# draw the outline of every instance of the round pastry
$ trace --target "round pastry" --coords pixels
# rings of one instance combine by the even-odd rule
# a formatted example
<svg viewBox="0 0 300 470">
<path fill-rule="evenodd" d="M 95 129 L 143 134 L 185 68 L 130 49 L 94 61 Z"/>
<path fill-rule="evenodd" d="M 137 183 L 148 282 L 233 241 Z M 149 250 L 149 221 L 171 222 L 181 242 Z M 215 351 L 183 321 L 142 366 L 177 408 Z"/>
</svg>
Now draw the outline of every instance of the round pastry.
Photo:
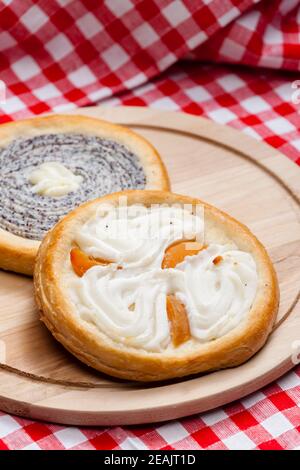
<svg viewBox="0 0 300 470">
<path fill-rule="evenodd" d="M 0 268 L 28 274 L 32 274 L 36 254 L 40 241 L 50 228 L 63 216 L 82 203 L 113 192 L 131 189 L 148 189 L 169 190 L 169 182 L 166 170 L 156 150 L 147 141 L 130 130 L 98 119 L 81 116 L 54 115 L 0 125 Z"/>
<path fill-rule="evenodd" d="M 128 191 L 110 195 L 85 204 L 71 212 L 53 228 L 42 242 L 37 259 L 34 278 L 36 297 L 43 321 L 57 340 L 80 360 L 98 370 L 119 378 L 143 381 L 156 381 L 239 365 L 248 359 L 263 346 L 271 330 L 277 313 L 279 297 L 276 276 L 271 262 L 263 246 L 245 226 L 219 210 L 199 200 L 163 191 Z"/>
</svg>

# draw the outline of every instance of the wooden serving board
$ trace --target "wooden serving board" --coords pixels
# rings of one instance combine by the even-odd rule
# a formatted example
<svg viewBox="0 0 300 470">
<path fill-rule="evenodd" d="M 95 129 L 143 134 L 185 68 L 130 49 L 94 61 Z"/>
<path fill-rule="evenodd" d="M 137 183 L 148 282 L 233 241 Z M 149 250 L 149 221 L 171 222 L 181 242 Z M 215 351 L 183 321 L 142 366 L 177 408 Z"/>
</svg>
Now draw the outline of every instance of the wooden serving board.
<svg viewBox="0 0 300 470">
<path fill-rule="evenodd" d="M 136 384 L 110 378 L 84 366 L 59 345 L 40 322 L 33 298 L 33 288 L 31 279 L 18 275 L 0 272 L 0 409 L 11 413 L 33 418 L 69 424 L 96 425 L 134 424 L 171 419 L 214 408 L 253 392 L 277 378 L 292 367 L 293 345 L 300 341 L 300 308 L 299 304 L 300 252 L 300 169 L 277 151 L 230 128 L 220 126 L 204 119 L 187 115 L 140 108 L 94 108 L 79 109 L 77 113 L 100 117 L 129 126 L 150 140 L 161 154 L 169 172 L 173 191 L 201 198 L 231 214 L 249 226 L 266 247 L 275 265 L 279 279 L 281 294 L 280 310 L 277 324 L 266 346 L 248 362 L 241 366 L 200 376 L 159 384 Z"/>
</svg>

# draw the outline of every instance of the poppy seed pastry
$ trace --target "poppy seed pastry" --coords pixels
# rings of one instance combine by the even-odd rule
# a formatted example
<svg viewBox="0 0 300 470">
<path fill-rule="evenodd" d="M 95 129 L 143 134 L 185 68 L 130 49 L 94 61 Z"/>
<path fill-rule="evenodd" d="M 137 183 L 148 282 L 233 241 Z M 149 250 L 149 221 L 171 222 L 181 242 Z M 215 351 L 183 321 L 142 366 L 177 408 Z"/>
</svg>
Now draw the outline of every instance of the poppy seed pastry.
<svg viewBox="0 0 300 470">
<path fill-rule="evenodd" d="M 98 370 L 119 378 L 141 381 L 158 381 L 235 366 L 245 362 L 263 346 L 272 329 L 278 310 L 279 293 L 275 271 L 264 247 L 246 227 L 228 215 L 200 200 L 163 191 L 132 190 L 108 195 L 80 206 L 60 221 L 47 235 L 40 246 L 34 276 L 35 293 L 42 320 L 56 339 L 81 361 Z"/>
<path fill-rule="evenodd" d="M 0 125 L 0 268 L 11 270 L 29 275 L 33 273 L 34 260 L 40 240 L 63 216 L 82 203 L 113 192 L 130 189 L 169 189 L 168 175 L 156 150 L 145 140 L 130 130 L 98 119 L 81 116 L 53 115 Z"/>
</svg>

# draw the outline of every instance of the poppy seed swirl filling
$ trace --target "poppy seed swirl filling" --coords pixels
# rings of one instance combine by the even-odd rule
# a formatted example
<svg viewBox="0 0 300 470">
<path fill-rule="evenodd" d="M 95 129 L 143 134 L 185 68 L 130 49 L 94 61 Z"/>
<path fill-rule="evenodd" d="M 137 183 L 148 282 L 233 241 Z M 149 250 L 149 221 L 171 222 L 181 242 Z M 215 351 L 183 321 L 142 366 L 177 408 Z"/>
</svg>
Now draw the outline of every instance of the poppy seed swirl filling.
<svg viewBox="0 0 300 470">
<path fill-rule="evenodd" d="M 68 134 L 47 134 L 25 139 L 21 138 L 15 139 L 8 145 L 0 150 L 0 228 L 20 237 L 35 240 L 41 240 L 46 233 L 63 216 L 82 203 L 113 192 L 131 189 L 145 189 L 146 177 L 138 156 L 123 145 L 114 141 L 93 136 L 72 133 Z M 62 197 L 49 197 L 34 193 L 32 185 L 28 179 L 29 175 L 43 163 L 53 161 L 61 163 L 73 173 L 82 177 L 78 189 Z"/>
</svg>

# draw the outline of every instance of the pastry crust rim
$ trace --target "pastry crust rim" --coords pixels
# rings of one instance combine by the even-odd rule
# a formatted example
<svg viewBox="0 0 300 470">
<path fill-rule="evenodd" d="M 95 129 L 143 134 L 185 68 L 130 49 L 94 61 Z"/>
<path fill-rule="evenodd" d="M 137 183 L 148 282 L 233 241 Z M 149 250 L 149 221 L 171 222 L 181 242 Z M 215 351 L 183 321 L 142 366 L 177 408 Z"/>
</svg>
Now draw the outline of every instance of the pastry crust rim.
<svg viewBox="0 0 300 470">
<path fill-rule="evenodd" d="M 101 136 L 103 132 L 116 137 L 116 139 L 128 146 L 132 151 L 136 153 L 143 167 L 147 179 L 146 190 L 149 185 L 152 189 L 170 190 L 170 183 L 167 171 L 161 157 L 155 147 L 143 137 L 125 126 L 118 125 L 98 118 L 83 115 L 51 114 L 53 115 L 40 116 L 2 124 L 0 127 L 0 148 L 4 147 L 16 138 L 24 136 L 33 137 L 38 135 L 52 133 L 57 128 L 59 133 L 70 132 L 80 132 L 87 135 L 97 135 Z M 12 271 L 31 276 L 33 275 L 35 259 L 40 241 L 27 239 L 0 228 L 0 269 Z M 139 154 L 134 148 L 135 144 L 141 152 Z"/>
<path fill-rule="evenodd" d="M 131 190 L 109 195 L 84 204 L 70 213 L 49 232 L 40 247 L 35 268 L 34 280 L 36 300 L 41 313 L 41 319 L 59 342 L 82 362 L 100 371 L 122 379 L 141 381 L 155 381 L 181 377 L 198 373 L 236 366 L 246 361 L 264 345 L 271 331 L 277 314 L 279 298 L 278 284 L 274 268 L 264 247 L 250 231 L 247 227 L 220 210 L 198 199 L 162 191 Z M 109 339 L 89 325 L 83 325 L 75 319 L 75 314 L 71 305 L 62 293 L 59 281 L 65 251 L 69 246 L 70 240 L 66 240 L 72 233 L 73 224 L 87 219 L 89 211 L 100 202 L 115 203 L 120 195 L 128 197 L 129 203 L 172 203 L 203 204 L 207 216 L 222 224 L 223 229 L 232 234 L 244 244 L 255 257 L 259 272 L 260 287 L 253 306 L 248 315 L 238 326 L 222 337 L 207 343 L 201 344 L 192 351 L 181 355 L 176 354 L 152 353 L 118 344 Z"/>
</svg>

